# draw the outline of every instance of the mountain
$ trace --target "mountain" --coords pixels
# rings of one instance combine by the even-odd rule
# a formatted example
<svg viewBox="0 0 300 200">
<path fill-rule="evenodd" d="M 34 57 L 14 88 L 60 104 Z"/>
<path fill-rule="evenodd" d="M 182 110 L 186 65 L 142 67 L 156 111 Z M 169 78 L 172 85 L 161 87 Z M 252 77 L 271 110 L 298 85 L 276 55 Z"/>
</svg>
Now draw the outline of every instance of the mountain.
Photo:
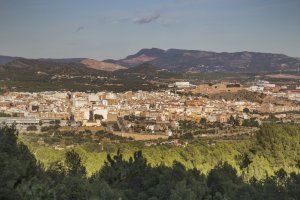
<svg viewBox="0 0 300 200">
<path fill-rule="evenodd" d="M 87 68 L 96 70 L 107 71 L 109 72 L 122 69 L 126 69 L 127 68 L 117 64 L 109 63 L 104 62 L 92 59 L 84 58 L 73 58 L 53 59 L 49 58 L 31 59 L 17 57 L 1 56 L 0 57 L 0 65 L 2 65 L 8 67 L 8 66 L 18 68 L 23 67 L 33 69 L 33 68 L 38 69 L 43 69 L 51 67 L 56 70 L 67 68 L 72 68 L 77 67 Z"/>
<path fill-rule="evenodd" d="M 219 53 L 214 52 L 193 50 L 175 49 L 164 50 L 155 48 L 150 49 L 141 49 L 138 53 L 126 57 L 126 58 L 118 60 L 105 60 L 108 62 L 124 66 L 131 67 L 139 65 L 146 62 L 151 64 L 161 69 L 167 69 L 171 71 L 182 72 L 217 71 L 244 72 L 263 72 L 283 70 L 297 70 L 300 60 L 297 58 L 290 57 L 283 54 L 262 53 L 256 52 L 249 52 L 245 51 L 243 52 L 229 53 L 225 52 Z"/>
<path fill-rule="evenodd" d="M 116 72 L 123 73 L 128 73 L 132 74 L 131 73 L 147 75 L 152 75 L 157 73 L 160 69 L 156 67 L 149 63 L 143 63 L 141 64 L 133 67 L 127 68 L 129 69 L 124 69 L 116 71 Z"/>
<path fill-rule="evenodd" d="M 144 63 L 148 63 L 160 70 L 164 69 L 171 72 L 251 72 L 262 72 L 285 71 L 297 71 L 300 64 L 300 59 L 281 54 L 250 52 L 245 51 L 232 53 L 223 52 L 219 53 L 215 52 L 194 50 L 174 49 L 165 50 L 156 48 L 152 48 L 150 49 L 143 49 L 135 54 L 127 56 L 126 58 L 118 60 L 112 60 L 112 59 L 101 61 L 85 58 L 71 58 L 53 59 L 49 58 L 33 59 L 29 59 L 17 57 L 4 56 L 0 56 L 0 65 L 21 66 L 25 64 L 28 68 L 32 64 L 35 66 L 51 66 L 55 68 L 60 66 L 69 67 L 75 66 L 79 67 L 110 72 L 121 70 L 138 66 Z"/>
</svg>

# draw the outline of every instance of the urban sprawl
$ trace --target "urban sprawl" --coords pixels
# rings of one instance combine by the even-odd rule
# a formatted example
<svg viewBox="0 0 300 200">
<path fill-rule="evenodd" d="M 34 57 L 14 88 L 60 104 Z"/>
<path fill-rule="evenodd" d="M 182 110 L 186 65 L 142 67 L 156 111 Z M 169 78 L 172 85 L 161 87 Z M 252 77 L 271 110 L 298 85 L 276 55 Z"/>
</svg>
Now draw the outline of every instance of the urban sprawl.
<svg viewBox="0 0 300 200">
<path fill-rule="evenodd" d="M 234 123 L 241 125 L 246 120 L 254 120 L 258 123 L 270 120 L 273 116 L 277 120 L 285 122 L 299 122 L 300 118 L 300 88 L 288 89 L 288 86 L 280 86 L 264 81 L 258 81 L 254 84 L 246 86 L 235 83 L 227 83 L 192 85 L 188 82 L 178 82 L 169 85 L 169 89 L 155 92 L 139 91 L 135 92 L 129 91 L 121 93 L 105 92 L 92 93 L 76 92 L 61 92 L 57 91 L 33 93 L 21 92 L 9 92 L 0 96 L 0 120 L 1 126 L 6 125 L 14 125 L 21 131 L 30 131 L 43 132 L 46 127 L 58 125 L 61 127 L 70 127 L 74 130 L 79 127 L 92 128 L 113 132 L 125 133 L 148 134 L 158 134 L 166 136 L 172 136 L 178 134 L 178 128 L 181 121 L 192 121 L 198 123 L 218 124 L 231 125 L 230 121 L 234 119 Z M 258 95 L 264 95 L 268 101 L 258 102 L 243 99 L 228 100 L 221 98 L 210 98 L 210 95 L 224 93 L 234 94 L 241 91 L 245 91 Z"/>
</svg>

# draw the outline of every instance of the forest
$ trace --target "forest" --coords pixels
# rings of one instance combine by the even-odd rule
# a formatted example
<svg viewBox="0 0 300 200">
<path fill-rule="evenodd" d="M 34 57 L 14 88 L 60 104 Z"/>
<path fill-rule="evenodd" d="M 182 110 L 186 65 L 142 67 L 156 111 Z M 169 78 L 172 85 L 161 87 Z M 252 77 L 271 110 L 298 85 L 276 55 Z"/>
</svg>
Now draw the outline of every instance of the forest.
<svg viewBox="0 0 300 200">
<path fill-rule="evenodd" d="M 22 141 L 18 140 L 18 133 L 14 127 L 4 127 L 0 129 L 0 199 L 127 199 L 179 199 L 201 199 L 206 200 L 239 199 L 282 199 L 295 200 L 300 198 L 300 125 L 274 124 L 263 125 L 253 140 L 245 145 L 235 144 L 243 148 L 237 148 L 234 156 L 229 155 L 231 151 L 226 151 L 227 146 L 215 144 L 213 148 L 220 148 L 218 152 L 226 152 L 220 155 L 221 158 L 214 160 L 205 160 L 210 157 L 201 158 L 200 150 L 193 146 L 181 151 L 181 154 L 186 151 L 185 159 L 173 159 L 163 162 L 157 156 L 158 162 L 154 162 L 156 155 L 152 148 L 133 148 L 135 152 L 128 157 L 123 154 L 127 151 L 120 149 L 106 154 L 106 159 L 101 167 L 89 174 L 81 156 L 76 149 L 71 149 L 65 152 L 64 158 L 51 163 L 46 167 L 29 149 Z M 175 147 L 154 147 L 165 149 L 167 155 Z M 202 170 L 201 164 L 211 166 Z M 215 154 L 206 149 L 206 154 Z"/>
</svg>

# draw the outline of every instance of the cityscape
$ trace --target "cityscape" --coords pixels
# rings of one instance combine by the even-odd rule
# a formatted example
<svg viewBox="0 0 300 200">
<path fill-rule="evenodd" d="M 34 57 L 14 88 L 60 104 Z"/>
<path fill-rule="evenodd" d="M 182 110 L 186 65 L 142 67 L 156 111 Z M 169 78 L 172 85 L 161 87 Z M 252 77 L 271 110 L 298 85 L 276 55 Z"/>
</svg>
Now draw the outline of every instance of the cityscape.
<svg viewBox="0 0 300 200">
<path fill-rule="evenodd" d="M 232 117 L 238 125 L 243 125 L 247 120 L 251 120 L 261 124 L 265 121 L 275 120 L 285 122 L 300 122 L 300 86 L 289 87 L 294 89 L 288 89 L 287 85 L 281 86 L 264 81 L 258 81 L 250 86 L 244 86 L 236 83 L 232 84 L 227 82 L 214 84 L 193 85 L 188 82 L 177 82 L 170 84 L 168 89 L 161 91 L 152 92 L 146 91 L 139 91 L 135 92 L 129 91 L 120 93 L 110 92 L 87 93 L 83 92 L 38 92 L 34 93 L 22 92 L 12 92 L 6 93 L 0 96 L 0 109 L 2 117 L 0 118 L 2 126 L 14 124 L 21 132 L 31 130 L 41 132 L 43 127 L 50 126 L 53 121 L 59 121 L 59 125 L 63 127 L 70 127 L 74 130 L 79 127 L 99 127 L 93 130 L 103 130 L 115 132 L 146 134 L 153 134 L 171 136 L 185 133 L 178 133 L 179 121 L 192 121 L 198 124 L 202 120 L 210 124 L 228 124 Z M 231 94 L 245 94 L 254 96 L 253 100 L 245 98 L 238 99 L 214 98 L 210 98 L 205 95 L 212 94 L 221 94 L 225 92 Z M 255 96 L 264 96 L 260 99 L 255 99 Z"/>
<path fill-rule="evenodd" d="M 300 200 L 300 51 L 299 0 L 163 0 L 142 1 L 138 0 L 82 0 L 1 0 L 0 5 L 0 200 Z"/>
</svg>

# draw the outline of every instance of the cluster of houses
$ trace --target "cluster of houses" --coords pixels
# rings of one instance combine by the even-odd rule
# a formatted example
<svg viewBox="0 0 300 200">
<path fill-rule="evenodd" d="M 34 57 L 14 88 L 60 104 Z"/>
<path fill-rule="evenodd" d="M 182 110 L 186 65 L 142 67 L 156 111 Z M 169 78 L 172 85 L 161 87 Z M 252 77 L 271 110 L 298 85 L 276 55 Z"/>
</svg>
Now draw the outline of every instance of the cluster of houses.
<svg viewBox="0 0 300 200">
<path fill-rule="evenodd" d="M 172 130 L 178 126 L 180 120 L 190 120 L 198 122 L 203 118 L 209 123 L 219 122 L 220 123 L 227 123 L 230 117 L 243 120 L 253 118 L 260 120 L 266 119 L 267 115 L 262 113 L 280 113 L 300 110 L 300 106 L 291 105 L 278 105 L 270 103 L 266 104 L 241 100 L 237 101 L 213 100 L 206 97 L 187 95 L 182 96 L 171 90 L 151 92 L 142 91 L 134 92 L 130 91 L 121 93 L 107 92 L 90 93 L 80 92 L 61 92 L 57 91 L 33 93 L 21 92 L 11 92 L 0 96 L 0 111 L 3 115 L 0 119 L 0 124 L 18 124 L 20 127 L 48 125 L 51 121 L 60 120 L 60 126 L 105 126 L 113 130 L 112 126 L 124 132 L 128 131 L 152 133 L 163 132 L 168 135 L 172 135 Z M 235 92 L 245 88 L 238 84 L 218 84 L 212 85 L 206 84 L 195 87 L 186 82 L 179 82 L 174 85 L 181 89 L 188 88 L 192 86 L 194 90 L 210 93 L 216 92 Z M 252 91 L 261 91 L 257 87 L 274 88 L 272 84 L 263 82 L 258 85 L 246 88 Z M 299 99 L 299 94 L 297 90 L 287 93 L 289 99 Z M 273 90 L 272 96 L 276 94 Z"/>
</svg>

